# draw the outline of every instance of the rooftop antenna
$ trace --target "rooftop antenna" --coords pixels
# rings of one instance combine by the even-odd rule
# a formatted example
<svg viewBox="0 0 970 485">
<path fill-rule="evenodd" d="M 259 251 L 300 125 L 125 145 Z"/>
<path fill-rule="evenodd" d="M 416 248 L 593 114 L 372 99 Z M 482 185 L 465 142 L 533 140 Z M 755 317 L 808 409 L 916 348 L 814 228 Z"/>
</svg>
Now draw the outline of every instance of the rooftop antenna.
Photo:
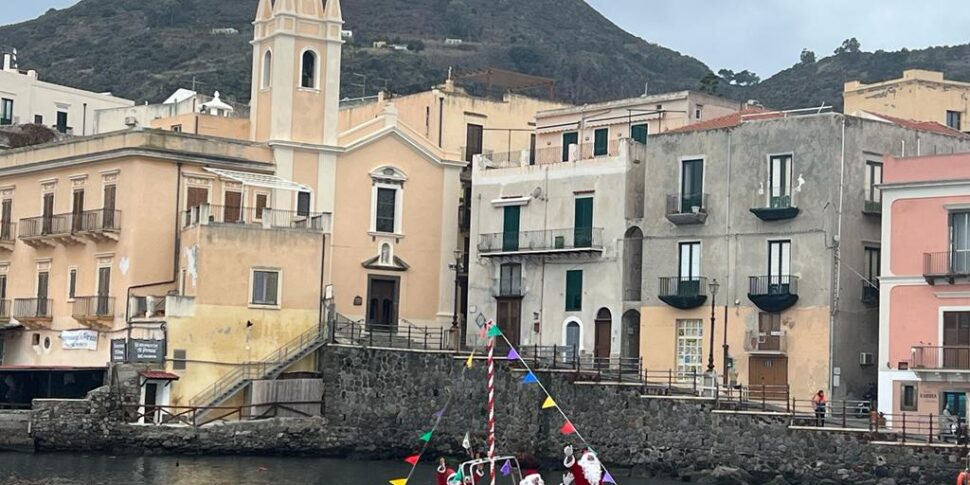
<svg viewBox="0 0 970 485">
<path fill-rule="evenodd" d="M 207 84 L 200 81 L 197 81 L 197 79 L 194 75 L 192 78 L 192 88 L 191 88 L 193 92 L 197 92 L 196 86 L 198 85 L 202 85 Z"/>
<path fill-rule="evenodd" d="M 644 90 L 643 95 L 645 98 L 648 94 L 649 90 L 648 91 L 649 86 L 649 82 L 647 80 L 644 85 Z"/>
</svg>

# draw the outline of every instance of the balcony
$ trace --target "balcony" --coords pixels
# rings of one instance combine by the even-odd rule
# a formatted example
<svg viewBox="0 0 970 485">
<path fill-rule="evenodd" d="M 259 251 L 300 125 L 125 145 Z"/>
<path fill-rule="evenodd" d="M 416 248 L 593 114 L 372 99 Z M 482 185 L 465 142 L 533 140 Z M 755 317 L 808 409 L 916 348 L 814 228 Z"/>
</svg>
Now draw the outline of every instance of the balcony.
<svg viewBox="0 0 970 485">
<path fill-rule="evenodd" d="M 196 225 L 232 225 L 236 226 L 266 229 L 279 229 L 298 230 L 310 232 L 330 233 L 331 227 L 331 214 L 279 210 L 267 208 L 239 207 L 208 205 L 199 205 L 184 212 L 183 229 Z"/>
<path fill-rule="evenodd" d="M 683 310 L 696 308 L 704 304 L 707 298 L 706 293 L 708 285 L 706 277 L 660 277 L 659 284 L 658 298 L 669 305 Z"/>
<path fill-rule="evenodd" d="M 510 152 L 488 152 L 481 154 L 490 162 L 486 168 L 499 168 L 522 167 L 536 165 L 545 165 L 598 159 L 618 156 L 620 151 L 620 139 L 612 139 L 607 144 L 597 146 L 593 143 L 579 144 L 572 144 L 567 147 L 559 146 L 551 146 L 528 149 L 515 150 Z"/>
<path fill-rule="evenodd" d="M 795 276 L 785 275 L 771 275 L 767 276 L 749 276 L 749 289 L 748 296 L 750 301 L 763 311 L 771 313 L 780 312 L 793 306 L 798 300 L 797 284 L 799 279 Z"/>
<path fill-rule="evenodd" d="M 162 321 L 169 317 L 189 317 L 195 315 L 195 301 L 194 297 L 174 295 L 150 295 L 148 296 L 132 296 L 129 301 L 129 313 L 132 320 L 144 322 L 149 321 L 155 322 Z"/>
<path fill-rule="evenodd" d="M 20 225 L 19 239 L 25 243 L 34 247 L 45 246 L 52 247 L 59 243 L 67 245 L 83 243 L 83 241 L 75 236 L 73 231 L 74 227 L 72 214 L 61 214 L 21 219 Z"/>
<path fill-rule="evenodd" d="M 481 256 L 488 257 L 518 255 L 592 254 L 597 255 L 603 253 L 603 228 L 574 228 L 570 229 L 546 230 L 483 234 L 479 235 L 478 251 Z"/>
<path fill-rule="evenodd" d="M 52 314 L 53 300 L 42 298 L 25 298 L 23 299 L 15 299 L 12 316 L 18 321 L 26 327 L 32 329 L 47 328 L 52 321 Z"/>
<path fill-rule="evenodd" d="M 787 353 L 787 333 L 783 330 L 770 331 L 766 332 L 758 330 L 747 330 L 745 336 L 744 350 L 752 354 L 783 354 Z"/>
<path fill-rule="evenodd" d="M 862 282 L 862 296 L 861 301 L 868 306 L 876 306 L 879 302 L 880 290 L 877 282 L 872 282 L 864 280 Z"/>
<path fill-rule="evenodd" d="M 112 240 L 117 242 L 121 226 L 121 211 L 104 209 L 97 209 L 82 212 L 82 213 L 74 216 L 72 228 L 75 234 L 79 234 L 90 238 L 96 241 Z"/>
<path fill-rule="evenodd" d="M 12 251 L 14 247 L 16 236 L 16 224 L 12 222 L 2 222 L 0 225 L 0 250 Z"/>
<path fill-rule="evenodd" d="M 668 194 L 666 202 L 666 218 L 671 222 L 677 225 L 701 224 L 706 221 L 708 213 L 708 194 Z"/>
<path fill-rule="evenodd" d="M 75 320 L 82 324 L 92 327 L 110 327 L 114 318 L 115 298 L 108 296 L 81 296 L 74 299 L 72 315 Z"/>
<path fill-rule="evenodd" d="M 948 371 L 953 372 L 963 372 L 970 371 L 970 346 L 914 346 L 912 349 L 912 362 L 909 369 L 917 372 L 924 371 L 944 372 Z"/>
<path fill-rule="evenodd" d="M 958 250 L 954 251 L 928 253 L 924 253 L 923 266 L 923 275 L 928 284 L 933 285 L 939 282 L 945 282 L 953 285 L 958 280 L 965 280 L 970 279 L 970 250 Z"/>
<path fill-rule="evenodd" d="M 6 324 L 10 322 L 11 316 L 11 304 L 10 300 L 0 300 L 0 324 Z"/>
<path fill-rule="evenodd" d="M 769 189 L 766 195 L 763 190 L 756 194 L 749 211 L 760 219 L 767 222 L 777 221 L 791 219 L 795 217 L 799 214 L 800 210 L 796 205 L 793 195 L 789 194 L 785 195 L 767 195 L 782 192 L 776 189 Z"/>
<path fill-rule="evenodd" d="M 864 199 L 863 214 L 877 216 L 881 216 L 882 210 L 882 200 L 874 200 Z"/>
</svg>

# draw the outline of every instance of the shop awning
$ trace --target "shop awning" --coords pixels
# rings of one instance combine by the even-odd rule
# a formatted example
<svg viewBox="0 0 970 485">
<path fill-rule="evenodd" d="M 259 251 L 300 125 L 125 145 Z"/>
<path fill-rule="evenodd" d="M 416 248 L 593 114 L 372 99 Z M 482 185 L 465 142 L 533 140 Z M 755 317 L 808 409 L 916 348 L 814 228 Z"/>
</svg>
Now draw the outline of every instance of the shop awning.
<svg viewBox="0 0 970 485">
<path fill-rule="evenodd" d="M 21 324 L 17 322 L 7 322 L 9 323 L 4 323 L 0 324 L 0 331 L 9 330 L 15 330 L 23 327 L 22 326 Z"/>
<path fill-rule="evenodd" d="M 177 375 L 172 373 L 161 371 L 149 370 L 141 372 L 141 376 L 147 379 L 158 380 L 178 380 L 181 378 Z"/>
<path fill-rule="evenodd" d="M 243 184 L 245 186 L 258 187 L 271 189 L 306 192 L 312 192 L 310 187 L 272 175 L 213 168 L 206 167 L 205 170 L 221 177 L 227 179 Z"/>
</svg>

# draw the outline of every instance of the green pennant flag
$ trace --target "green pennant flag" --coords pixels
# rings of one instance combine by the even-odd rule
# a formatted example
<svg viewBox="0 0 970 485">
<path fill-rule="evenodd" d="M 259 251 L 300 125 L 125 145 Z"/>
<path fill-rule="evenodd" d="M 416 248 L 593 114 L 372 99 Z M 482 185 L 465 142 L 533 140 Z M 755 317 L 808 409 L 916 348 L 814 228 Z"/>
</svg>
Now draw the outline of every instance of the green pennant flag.
<svg viewBox="0 0 970 485">
<path fill-rule="evenodd" d="M 434 431 L 429 431 L 425 433 L 420 437 L 420 440 L 426 442 L 430 442 L 433 432 Z"/>
<path fill-rule="evenodd" d="M 497 325 L 493 325 L 488 331 L 487 333 L 487 337 L 491 338 L 492 337 L 497 337 L 502 336 L 502 332 L 501 331 Z"/>
</svg>

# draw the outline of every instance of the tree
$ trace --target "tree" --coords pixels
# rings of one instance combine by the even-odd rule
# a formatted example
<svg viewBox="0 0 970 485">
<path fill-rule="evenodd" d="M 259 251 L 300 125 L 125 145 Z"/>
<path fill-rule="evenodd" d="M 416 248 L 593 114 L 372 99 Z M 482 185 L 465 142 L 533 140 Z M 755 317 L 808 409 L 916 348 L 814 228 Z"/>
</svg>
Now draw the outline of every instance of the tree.
<svg viewBox="0 0 970 485">
<path fill-rule="evenodd" d="M 735 74 L 732 70 L 726 69 L 722 69 L 718 71 L 718 75 L 723 79 L 729 83 L 733 82 Z"/>
<path fill-rule="evenodd" d="M 411 40 L 407 42 L 407 46 L 410 51 L 419 52 L 423 51 L 426 47 L 424 41 L 419 39 L 414 39 L 416 40 Z"/>
<path fill-rule="evenodd" d="M 446 7 L 446 15 L 448 22 L 450 34 L 460 38 L 467 39 L 470 31 L 472 14 L 469 7 L 463 0 L 451 0 Z"/>
<path fill-rule="evenodd" d="M 735 84 L 745 86 L 749 86 L 760 83 L 760 77 L 756 74 L 748 70 L 744 70 L 735 74 L 733 80 Z"/>
<path fill-rule="evenodd" d="M 701 92 L 713 95 L 717 94 L 717 91 L 720 78 L 712 72 L 708 72 L 700 81 L 700 85 L 699 89 Z"/>
<path fill-rule="evenodd" d="M 801 53 L 800 58 L 800 64 L 814 64 L 816 61 L 816 54 L 812 51 L 806 48 L 804 48 Z"/>
<path fill-rule="evenodd" d="M 848 53 L 856 53 L 860 52 L 861 48 L 861 43 L 854 37 L 847 39 L 841 44 L 842 45 L 833 52 L 837 55 Z"/>
</svg>

